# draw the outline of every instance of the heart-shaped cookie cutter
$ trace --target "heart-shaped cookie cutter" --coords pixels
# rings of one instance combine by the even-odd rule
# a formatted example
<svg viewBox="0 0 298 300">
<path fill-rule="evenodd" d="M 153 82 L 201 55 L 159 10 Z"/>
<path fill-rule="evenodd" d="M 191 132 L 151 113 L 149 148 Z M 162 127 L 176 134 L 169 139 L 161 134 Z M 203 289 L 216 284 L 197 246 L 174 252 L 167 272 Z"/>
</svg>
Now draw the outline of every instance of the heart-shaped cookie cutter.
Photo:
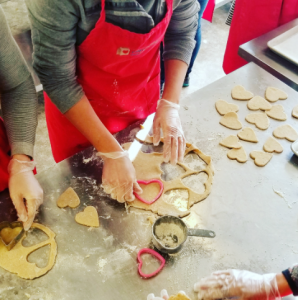
<svg viewBox="0 0 298 300">
<path fill-rule="evenodd" d="M 137 260 L 139 265 L 138 267 L 138 271 L 142 278 L 143 278 L 147 279 L 155 276 L 164 268 L 165 264 L 165 260 L 160 254 L 153 250 L 148 248 L 142 248 L 138 253 Z M 160 267 L 157 270 L 152 273 L 148 274 L 143 273 L 141 269 L 142 269 L 143 262 L 141 258 L 141 256 L 144 254 L 150 254 L 159 260 L 161 263 Z"/>
<path fill-rule="evenodd" d="M 160 190 L 158 194 L 152 201 L 148 201 L 144 199 L 139 195 L 136 193 L 134 193 L 135 197 L 140 201 L 146 204 L 152 204 L 159 199 L 162 194 L 162 193 L 164 189 L 164 185 L 162 181 L 158 179 L 154 179 L 150 180 L 140 180 L 136 181 L 140 184 L 144 184 L 147 185 L 151 183 L 158 183 L 160 186 Z"/>
<path fill-rule="evenodd" d="M 21 240 L 25 233 L 22 222 L 9 222 L 5 221 L 0 223 L 0 238 L 4 245 L 7 249 L 9 251 Z M 8 243 L 2 238 L 1 231 L 6 228 L 9 228 L 13 230 L 14 228 L 18 228 L 16 227 L 21 227 L 22 229 L 17 236 L 16 236 Z"/>
</svg>

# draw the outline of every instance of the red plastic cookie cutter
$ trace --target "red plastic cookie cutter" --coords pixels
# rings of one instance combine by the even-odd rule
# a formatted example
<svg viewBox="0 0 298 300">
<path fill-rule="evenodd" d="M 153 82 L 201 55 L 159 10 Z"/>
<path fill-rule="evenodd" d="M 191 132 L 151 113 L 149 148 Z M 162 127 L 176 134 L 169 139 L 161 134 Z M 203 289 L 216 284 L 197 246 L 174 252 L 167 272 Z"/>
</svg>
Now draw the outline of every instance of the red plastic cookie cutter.
<svg viewBox="0 0 298 300">
<path fill-rule="evenodd" d="M 147 185 L 151 183 L 158 183 L 160 186 L 160 190 L 158 194 L 152 201 L 148 201 L 144 199 L 139 195 L 136 193 L 134 193 L 135 197 L 142 202 L 146 204 L 152 204 L 159 199 L 164 189 L 164 185 L 162 181 L 158 179 L 153 179 L 151 180 L 146 180 L 148 181 L 142 180 L 140 180 L 136 181 L 140 184 L 144 184 Z"/>
<path fill-rule="evenodd" d="M 142 248 L 138 253 L 137 260 L 139 264 L 138 269 L 138 271 L 142 278 L 143 278 L 147 279 L 155 276 L 164 268 L 165 264 L 165 260 L 160 254 L 153 250 L 148 248 Z M 150 274 L 144 274 L 141 269 L 142 269 L 143 262 L 140 256 L 144 254 L 150 254 L 159 260 L 161 263 L 160 267 L 157 270 Z"/>
</svg>

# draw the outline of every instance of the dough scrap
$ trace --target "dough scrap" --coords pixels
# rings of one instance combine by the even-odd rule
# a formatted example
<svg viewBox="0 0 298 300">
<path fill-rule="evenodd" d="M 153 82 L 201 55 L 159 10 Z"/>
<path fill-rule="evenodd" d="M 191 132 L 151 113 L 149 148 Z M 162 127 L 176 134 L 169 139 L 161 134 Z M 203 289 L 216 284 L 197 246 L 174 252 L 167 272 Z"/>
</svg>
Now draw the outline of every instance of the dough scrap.
<svg viewBox="0 0 298 300">
<path fill-rule="evenodd" d="M 264 151 L 271 153 L 274 152 L 279 153 L 283 152 L 283 148 L 281 144 L 275 139 L 273 137 L 269 137 L 265 143 L 263 147 Z"/>
<path fill-rule="evenodd" d="M 192 300 L 189 298 L 185 295 L 181 293 L 179 293 L 175 296 L 171 296 L 168 300 Z"/>
<path fill-rule="evenodd" d="M 298 118 L 298 105 L 294 107 L 292 111 L 292 116 L 296 118 Z"/>
<path fill-rule="evenodd" d="M 227 137 L 221 141 L 220 142 L 219 144 L 225 147 L 230 148 L 236 148 L 238 149 L 242 147 L 242 146 L 239 142 L 239 141 L 238 137 L 234 135 L 231 135 Z"/>
<path fill-rule="evenodd" d="M 84 225 L 90 227 L 99 227 L 99 219 L 97 211 L 95 207 L 91 206 L 87 206 L 84 210 L 84 211 L 78 213 L 75 217 L 75 221 L 79 224 Z"/>
<path fill-rule="evenodd" d="M 283 91 L 277 88 L 273 87 L 268 87 L 266 90 L 265 95 L 266 99 L 271 102 L 275 102 L 279 100 L 283 100 L 287 99 L 288 95 Z"/>
<path fill-rule="evenodd" d="M 161 165 L 163 162 L 163 154 L 154 152 L 152 153 L 143 153 L 141 150 L 133 162 L 134 168 L 135 166 L 137 180 L 143 180 L 158 179 L 162 181 L 164 185 L 164 189 L 162 195 L 157 201 L 150 205 L 144 203 L 140 201 L 136 200 L 126 203 L 127 206 L 150 211 L 159 215 L 172 215 L 178 217 L 184 217 L 190 214 L 190 208 L 195 204 L 207 198 L 211 191 L 214 172 L 211 157 L 206 155 L 194 146 L 186 142 L 186 148 L 184 156 L 191 153 L 198 155 L 198 157 L 204 161 L 206 165 L 202 170 L 198 171 L 192 169 L 182 163 L 177 164 L 185 170 L 183 174 L 169 181 L 164 181 L 160 176 L 164 173 L 161 169 Z M 204 182 L 205 190 L 201 195 L 183 184 L 182 179 L 194 175 L 200 174 L 201 173 L 206 173 L 208 177 L 207 181 Z M 168 196 L 164 194 L 171 191 L 175 195 L 175 190 L 186 190 L 188 194 L 187 208 L 183 209 L 179 209 L 179 203 L 174 203 L 174 204 L 167 202 Z M 142 195 L 143 199 L 153 199 L 160 189 L 158 184 L 145 185 Z M 123 149 L 127 150 L 131 143 L 122 144 Z"/>
<path fill-rule="evenodd" d="M 247 106 L 250 110 L 269 110 L 273 107 L 272 106 L 267 100 L 260 96 L 255 96 L 250 100 L 248 101 Z"/>
<path fill-rule="evenodd" d="M 219 99 L 215 104 L 216 109 L 220 115 L 224 115 L 230 112 L 235 112 L 235 113 L 239 111 L 239 106 L 235 104 L 226 102 L 225 100 Z"/>
<path fill-rule="evenodd" d="M 13 228 L 6 227 L 2 229 L 0 233 L 2 239 L 6 245 L 10 244 L 11 241 L 17 237 L 22 230 L 22 228 L 21 227 L 17 227 Z"/>
<path fill-rule="evenodd" d="M 246 90 L 243 86 L 239 85 L 237 85 L 233 87 L 232 92 L 231 94 L 233 99 L 240 100 L 251 100 L 249 99 L 253 98 L 254 94 Z"/>
<path fill-rule="evenodd" d="M 273 156 L 271 153 L 267 153 L 262 151 L 253 151 L 250 153 L 250 157 L 255 160 L 254 161 L 255 165 L 260 166 L 258 167 L 262 167 L 264 166 L 270 161 Z"/>
<path fill-rule="evenodd" d="M 256 113 L 248 114 L 245 119 L 246 119 L 246 121 L 250 123 L 255 124 L 256 127 L 260 129 L 264 130 L 268 129 L 269 125 L 269 120 L 266 114 L 262 112 L 263 113 Z"/>
<path fill-rule="evenodd" d="M 58 199 L 57 201 L 57 205 L 59 208 L 63 208 L 67 207 L 74 208 L 78 207 L 80 203 L 80 199 L 75 191 L 70 187 L 68 187 Z"/>
<path fill-rule="evenodd" d="M 231 129 L 238 130 L 242 128 L 242 125 L 238 118 L 238 115 L 234 112 L 229 112 L 222 117 L 220 121 L 220 124 L 226 127 Z"/>
<path fill-rule="evenodd" d="M 41 276 L 45 274 L 52 269 L 55 263 L 57 252 L 57 245 L 55 239 L 55 233 L 51 230 L 45 226 L 37 223 L 33 223 L 31 228 L 36 228 L 44 232 L 49 238 L 41 243 L 28 247 L 24 247 L 21 242 L 26 238 L 25 234 L 20 241 L 16 244 L 12 250 L 8 251 L 2 241 L 0 239 L 0 267 L 10 272 L 15 274 L 20 277 L 26 279 L 33 279 Z M 27 261 L 27 257 L 33 252 L 47 245 L 50 245 L 50 253 L 48 263 L 46 267 L 42 268 L 37 267 L 36 263 L 31 263 Z"/>
<path fill-rule="evenodd" d="M 227 154 L 228 158 L 232 160 L 236 160 L 241 163 L 245 163 L 248 160 L 247 155 L 243 147 L 239 148 L 241 149 L 231 149 Z"/>
<path fill-rule="evenodd" d="M 250 142 L 257 143 L 258 141 L 256 134 L 253 129 L 249 127 L 244 127 L 242 131 L 238 132 L 237 136 L 242 140 Z"/>
<path fill-rule="evenodd" d="M 286 139 L 289 141 L 293 142 L 298 139 L 298 135 L 295 129 L 291 126 L 287 124 L 286 125 L 282 125 L 278 127 L 273 131 L 273 135 L 277 138 L 282 139 Z"/>
<path fill-rule="evenodd" d="M 287 118 L 287 116 L 282 105 L 274 105 L 276 106 L 272 106 L 272 108 L 264 113 L 268 114 L 266 115 L 276 120 L 283 121 L 285 121 Z"/>
</svg>

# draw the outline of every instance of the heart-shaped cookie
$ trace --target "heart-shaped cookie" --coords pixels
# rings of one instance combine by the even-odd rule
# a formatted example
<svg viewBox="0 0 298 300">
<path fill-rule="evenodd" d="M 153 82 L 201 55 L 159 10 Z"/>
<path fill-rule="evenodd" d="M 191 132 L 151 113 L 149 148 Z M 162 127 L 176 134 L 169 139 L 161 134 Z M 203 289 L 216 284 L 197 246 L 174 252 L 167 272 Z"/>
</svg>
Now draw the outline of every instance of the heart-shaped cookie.
<svg viewBox="0 0 298 300">
<path fill-rule="evenodd" d="M 246 90 L 243 86 L 239 85 L 235 85 L 237 86 L 233 87 L 232 92 L 231 94 L 233 99 L 240 100 L 251 100 L 249 99 L 253 98 L 254 94 Z"/>
<path fill-rule="evenodd" d="M 57 206 L 61 208 L 69 207 L 71 208 L 75 208 L 79 206 L 80 202 L 80 200 L 78 196 L 74 190 L 70 187 L 69 188 L 68 187 L 62 195 L 61 194 L 57 201 Z"/>
<path fill-rule="evenodd" d="M 79 212 L 75 217 L 75 221 L 80 224 L 83 225 L 91 227 L 99 227 L 99 220 L 97 210 L 92 206 L 87 206 L 84 210 L 83 212 Z"/>
<path fill-rule="evenodd" d="M 227 137 L 221 141 L 220 142 L 219 144 L 225 147 L 230 148 L 236 148 L 238 149 L 242 147 L 242 146 L 239 142 L 239 141 L 238 137 L 234 135 L 231 135 Z"/>
<path fill-rule="evenodd" d="M 134 193 L 135 197 L 145 204 L 149 204 L 149 205 L 153 203 L 159 199 L 162 194 L 164 187 L 164 186 L 161 180 L 155 179 L 151 179 L 153 180 L 143 181 L 145 180 L 140 180 L 136 181 L 140 184 L 144 184 L 147 185 L 151 183 L 156 183 L 160 185 L 160 190 L 156 197 L 153 200 L 149 201 L 148 201 L 144 199 L 139 195 L 136 193 Z"/>
<path fill-rule="evenodd" d="M 2 239 L 5 244 L 8 245 L 19 235 L 22 230 L 22 227 L 16 227 L 14 228 L 6 227 L 2 229 L 0 233 Z"/>
<path fill-rule="evenodd" d="M 267 153 L 262 151 L 253 151 L 250 153 L 250 157 L 255 160 L 254 161 L 255 165 L 260 166 L 258 167 L 262 167 L 264 166 L 270 161 L 273 156 L 271 153 Z"/>
<path fill-rule="evenodd" d="M 296 118 L 298 118 L 298 105 L 294 107 L 292 111 L 292 116 Z"/>
<path fill-rule="evenodd" d="M 285 114 L 284 109 L 282 105 L 273 105 L 271 109 L 265 112 L 268 116 L 276 120 L 283 121 L 285 121 L 287 119 L 287 115 Z"/>
<path fill-rule="evenodd" d="M 248 101 L 247 106 L 250 110 L 269 110 L 273 107 L 272 106 L 267 100 L 260 96 L 255 96 L 250 100 Z"/>
<path fill-rule="evenodd" d="M 164 267 L 165 265 L 165 260 L 160 254 L 153 250 L 148 248 L 142 248 L 138 253 L 137 260 L 139 265 L 138 266 L 138 271 L 142 278 L 150 278 L 157 275 Z M 146 274 L 141 271 L 143 263 L 141 256 L 144 254 L 149 254 L 153 256 L 159 260 L 161 264 L 157 270 L 150 274 Z"/>
<path fill-rule="evenodd" d="M 264 130 L 268 129 L 269 125 L 269 120 L 266 114 L 264 113 L 254 113 L 247 115 L 245 119 L 247 120 L 246 121 L 250 123 L 255 124 L 256 127 L 260 129 Z"/>
<path fill-rule="evenodd" d="M 287 99 L 288 95 L 283 91 L 277 88 L 273 87 L 268 87 L 266 90 L 265 95 L 266 99 L 271 102 L 275 102 L 279 100 L 283 100 Z"/>
<path fill-rule="evenodd" d="M 227 154 L 228 158 L 233 160 L 237 160 L 239 162 L 243 163 L 247 161 L 247 155 L 243 147 L 242 147 L 238 149 L 231 149 Z"/>
<path fill-rule="evenodd" d="M 286 125 L 282 125 L 278 127 L 273 131 L 273 135 L 277 138 L 281 139 L 285 139 L 284 138 L 292 142 L 293 142 L 298 139 L 298 135 L 295 129 L 291 126 L 287 124 Z"/>
<path fill-rule="evenodd" d="M 282 146 L 277 140 L 272 137 L 269 137 L 265 143 L 263 147 L 264 151 L 271 153 L 273 152 L 280 153 L 283 151 L 283 147 Z"/>
<path fill-rule="evenodd" d="M 238 118 L 238 115 L 234 112 L 229 112 L 222 117 L 220 121 L 220 124 L 228 128 L 232 129 L 237 130 L 242 128 L 242 125 Z"/>
<path fill-rule="evenodd" d="M 249 127 L 245 127 L 242 131 L 238 132 L 237 136 L 242 140 L 250 142 L 257 143 L 258 141 L 257 137 L 253 129 Z"/>
<path fill-rule="evenodd" d="M 239 110 L 239 106 L 235 104 L 226 102 L 225 100 L 219 99 L 215 104 L 216 109 L 220 115 L 224 115 L 230 112 L 237 112 Z"/>
</svg>

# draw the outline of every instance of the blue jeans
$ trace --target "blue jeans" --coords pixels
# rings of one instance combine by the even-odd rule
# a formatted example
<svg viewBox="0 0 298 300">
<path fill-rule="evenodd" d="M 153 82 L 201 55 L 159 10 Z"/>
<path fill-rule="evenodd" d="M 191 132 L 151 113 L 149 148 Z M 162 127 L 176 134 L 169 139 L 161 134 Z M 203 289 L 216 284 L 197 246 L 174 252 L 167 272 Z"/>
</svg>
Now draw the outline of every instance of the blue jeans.
<svg viewBox="0 0 298 300">
<path fill-rule="evenodd" d="M 198 28 L 195 37 L 196 44 L 194 49 L 192 55 L 188 69 L 186 74 L 186 78 L 191 73 L 193 65 L 199 51 L 201 43 L 201 21 L 203 13 L 207 5 L 208 1 L 209 0 L 198 0 L 199 3 L 201 8 L 200 9 L 198 16 Z M 161 55 L 160 64 L 161 72 L 160 76 L 161 82 L 161 88 L 164 83 L 165 80 L 164 63 L 162 59 L 163 49 L 163 43 L 161 43 L 160 48 L 160 57 Z"/>
</svg>

